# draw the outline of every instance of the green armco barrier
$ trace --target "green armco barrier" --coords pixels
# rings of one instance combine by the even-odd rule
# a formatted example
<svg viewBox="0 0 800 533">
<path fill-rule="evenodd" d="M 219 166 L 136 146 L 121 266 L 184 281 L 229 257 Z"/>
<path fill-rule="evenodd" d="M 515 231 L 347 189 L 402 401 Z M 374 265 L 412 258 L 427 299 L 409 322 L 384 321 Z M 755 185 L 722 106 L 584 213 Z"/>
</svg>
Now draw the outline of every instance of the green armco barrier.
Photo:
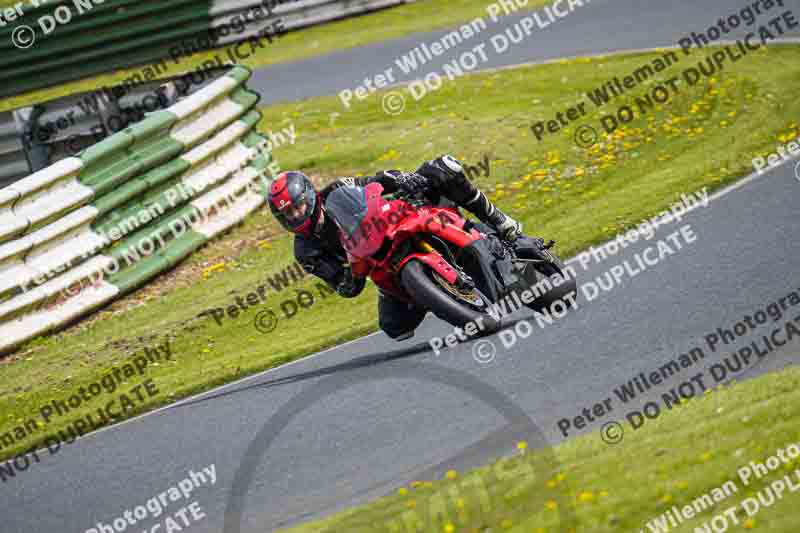
<svg viewBox="0 0 800 533">
<path fill-rule="evenodd" d="M 9 24 L 0 31 L 0 97 L 14 95 L 84 77 L 168 58 L 170 48 L 185 40 L 198 41 L 208 34 L 214 22 L 211 12 L 213 2 L 204 0 L 108 0 L 80 13 L 73 1 L 59 0 L 48 2 L 37 8 L 27 8 L 17 24 Z M 38 22 L 39 17 L 51 15 L 57 7 L 70 10 L 72 17 L 71 22 L 57 25 L 50 34 L 44 34 Z M 20 49 L 14 45 L 11 35 L 18 24 L 25 24 L 34 30 L 35 43 L 28 48 Z"/>
<path fill-rule="evenodd" d="M 121 42 L 143 36 L 144 31 L 157 31 L 163 29 L 178 29 L 173 24 L 187 26 L 182 29 L 182 33 L 186 35 L 188 29 L 200 30 L 207 29 L 210 18 L 208 11 L 211 3 L 207 1 L 188 0 L 170 1 L 115 0 L 96 5 L 90 10 L 79 16 L 72 1 L 46 4 L 21 18 L 21 22 L 29 24 L 36 33 L 36 41 L 34 46 L 23 50 L 15 56 L 31 59 L 38 59 L 65 50 L 77 50 L 89 48 L 110 40 Z M 51 33 L 45 35 L 38 24 L 32 26 L 28 21 L 35 21 L 43 15 L 51 14 L 59 4 L 71 9 L 73 17 L 69 24 L 57 25 Z M 10 38 L 14 27 L 10 25 L 3 28 L 0 35 L 4 39 L 0 43 L 0 50 L 5 49 L 11 51 L 16 49 Z M 14 64 L 10 57 L 3 54 L 0 65 L 4 66 Z M 141 21 L 137 24 L 129 24 L 132 19 Z"/>
<path fill-rule="evenodd" d="M 262 115 L 255 109 L 259 96 L 244 88 L 251 71 L 237 66 L 198 92 L 91 147 L 75 157 L 67 158 L 0 191 L 0 289 L 0 353 L 8 352 L 28 340 L 57 329 L 139 287 L 175 265 L 217 235 L 243 220 L 247 215 L 262 206 L 272 160 L 265 148 L 269 142 L 254 130 Z"/>
<path fill-rule="evenodd" d="M 408 0 L 305 0 L 301 1 L 243 0 L 232 2 L 225 0 L 104 0 L 101 4 L 91 0 L 49 0 L 37 8 L 25 4 L 24 14 L 19 20 L 0 29 L 0 97 L 10 96 L 120 69 L 155 63 L 176 65 L 169 50 L 188 41 L 193 51 L 218 47 L 251 38 L 260 30 L 279 20 L 283 29 L 290 30 L 402 3 Z M 46 35 L 37 21 L 42 17 L 52 16 L 56 9 L 71 10 L 70 22 L 57 25 Z M 29 26 L 34 33 L 34 42 L 29 48 L 17 49 L 12 39 L 13 32 L 21 23 Z M 230 24 L 236 18 L 243 21 L 260 15 L 261 20 Z M 270 8 L 274 10 L 269 21 L 264 18 Z M 215 31 L 223 27 L 229 30 L 225 32 Z M 154 75 L 162 75 L 157 69 Z"/>
</svg>

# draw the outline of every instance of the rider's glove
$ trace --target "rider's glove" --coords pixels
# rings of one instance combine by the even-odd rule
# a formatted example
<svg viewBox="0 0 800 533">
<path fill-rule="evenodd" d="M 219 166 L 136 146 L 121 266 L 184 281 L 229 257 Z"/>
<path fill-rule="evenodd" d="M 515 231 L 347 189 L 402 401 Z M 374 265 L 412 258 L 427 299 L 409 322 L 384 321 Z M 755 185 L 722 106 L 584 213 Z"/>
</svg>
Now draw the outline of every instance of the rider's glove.
<svg viewBox="0 0 800 533">
<path fill-rule="evenodd" d="M 404 173 L 395 178 L 396 183 L 399 190 L 411 196 L 423 194 L 430 189 L 430 184 L 428 179 L 423 175 L 412 173 Z"/>
<path fill-rule="evenodd" d="M 366 282 L 366 278 L 353 278 L 351 267 L 347 266 L 344 269 L 341 279 L 335 288 L 338 294 L 347 298 L 351 298 L 359 295 L 364 288 Z"/>
</svg>

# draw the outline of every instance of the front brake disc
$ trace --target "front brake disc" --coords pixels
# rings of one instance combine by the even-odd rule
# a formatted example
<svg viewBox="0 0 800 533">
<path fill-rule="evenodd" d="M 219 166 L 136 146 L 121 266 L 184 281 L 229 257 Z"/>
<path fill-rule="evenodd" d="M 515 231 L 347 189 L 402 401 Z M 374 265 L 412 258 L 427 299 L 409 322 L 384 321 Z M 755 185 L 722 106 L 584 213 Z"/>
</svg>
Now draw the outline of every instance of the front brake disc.
<svg viewBox="0 0 800 533">
<path fill-rule="evenodd" d="M 485 303 L 483 299 L 478 293 L 474 287 L 466 291 L 459 288 L 450 283 L 439 275 L 436 271 L 432 271 L 433 279 L 446 291 L 457 299 L 479 308 L 485 307 Z"/>
</svg>

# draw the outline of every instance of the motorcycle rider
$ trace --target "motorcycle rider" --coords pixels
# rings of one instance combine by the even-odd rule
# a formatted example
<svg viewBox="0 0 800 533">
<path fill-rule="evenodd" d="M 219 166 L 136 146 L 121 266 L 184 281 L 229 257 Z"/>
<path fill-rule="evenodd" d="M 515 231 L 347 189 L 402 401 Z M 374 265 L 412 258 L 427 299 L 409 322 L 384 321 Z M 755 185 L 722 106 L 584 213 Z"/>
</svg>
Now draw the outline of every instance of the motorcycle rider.
<svg viewBox="0 0 800 533">
<path fill-rule="evenodd" d="M 340 241 L 337 226 L 325 212 L 325 200 L 332 191 L 343 186 L 365 186 L 370 183 L 380 183 L 387 195 L 395 192 L 422 193 L 434 204 L 446 199 L 471 212 L 480 220 L 495 230 L 499 236 L 508 240 L 514 240 L 522 231 L 521 224 L 499 210 L 468 180 L 459 161 L 448 154 L 423 163 L 415 173 L 405 173 L 395 170 L 382 171 L 375 175 L 361 178 L 347 177 L 338 179 L 318 192 L 308 177 L 300 171 L 283 172 L 272 183 L 268 196 L 268 202 L 272 212 L 284 228 L 295 234 L 294 249 L 295 257 L 306 271 L 322 279 L 341 296 L 349 298 L 358 296 L 365 286 L 366 278 L 354 278 L 347 262 L 347 255 Z M 390 337 L 398 341 L 410 338 L 425 316 L 425 310 L 399 300 L 380 290 L 378 307 L 380 328 Z"/>
</svg>

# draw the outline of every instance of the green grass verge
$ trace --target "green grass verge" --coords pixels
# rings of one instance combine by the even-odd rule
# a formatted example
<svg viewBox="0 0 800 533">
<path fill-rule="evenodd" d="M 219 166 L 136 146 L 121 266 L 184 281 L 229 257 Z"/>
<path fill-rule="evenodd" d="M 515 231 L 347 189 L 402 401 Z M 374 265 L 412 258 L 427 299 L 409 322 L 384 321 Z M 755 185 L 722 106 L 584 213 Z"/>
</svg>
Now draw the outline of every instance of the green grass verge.
<svg viewBox="0 0 800 533">
<path fill-rule="evenodd" d="M 491 26 L 486 10 L 488 3 L 484 0 L 421 0 L 368 14 L 323 24 L 283 35 L 267 47 L 258 49 L 255 54 L 240 63 L 255 68 L 272 64 L 290 62 L 343 50 L 457 25 L 481 17 Z M 0 111 L 21 107 L 75 93 L 88 91 L 103 85 L 112 86 L 143 70 L 140 66 L 36 91 L 0 101 Z M 175 65 L 170 62 L 168 70 L 162 77 L 169 77 L 198 68 L 205 61 L 217 55 L 223 58 L 228 58 L 224 48 L 196 54 L 189 58 L 181 59 L 181 64 Z M 549 0 L 531 0 L 517 12 L 523 12 L 547 4 Z"/>
<path fill-rule="evenodd" d="M 773 150 L 777 142 L 797 136 L 800 104 L 792 92 L 800 80 L 800 47 L 777 47 L 743 60 L 708 83 L 687 90 L 655 112 L 632 123 L 588 151 L 572 145 L 572 131 L 562 132 L 539 144 L 533 138 L 528 126 L 576 102 L 584 91 L 615 75 L 623 76 L 655 56 L 641 54 L 589 60 L 578 60 L 478 74 L 447 85 L 395 117 L 382 113 L 378 94 L 345 112 L 332 96 L 265 108 L 263 126 L 277 130 L 294 120 L 299 137 L 297 144 L 279 147 L 275 155 L 284 168 L 299 168 L 328 177 L 369 172 L 385 168 L 414 169 L 422 160 L 447 151 L 473 164 L 487 156 L 491 163 L 490 176 L 477 179 L 477 184 L 526 225 L 528 232 L 559 240 L 557 252 L 566 257 L 656 213 L 686 193 L 706 187 L 717 188 L 751 171 L 750 158 Z M 296 296 L 292 289 L 269 295 L 266 302 L 218 325 L 199 314 L 207 308 L 233 304 L 236 295 L 245 296 L 272 274 L 291 264 L 290 240 L 279 234 L 268 212 L 260 212 L 229 233 L 228 238 L 206 247 L 164 278 L 183 286 L 155 298 L 149 286 L 125 301 L 138 304 L 129 311 L 103 310 L 98 317 L 66 333 L 32 342 L 23 352 L 0 363 L 0 436 L 35 415 L 40 406 L 54 399 L 62 400 L 165 336 L 169 336 L 176 361 L 147 370 L 163 393 L 146 404 L 147 409 L 377 330 L 375 289 L 371 286 L 358 299 L 346 300 L 330 296 L 289 320 L 281 319 L 277 329 L 269 335 L 258 334 L 252 323 L 258 311 L 270 308 L 278 312 L 281 301 Z M 75 419 L 71 415 L 30 438 L 0 450 L 0 456 L 8 457 L 41 441 L 44 434 Z M 216 262 L 220 256 L 226 262 L 225 272 L 215 272 L 205 281 L 190 275 Z M 99 406 L 99 400 L 86 404 L 85 413 Z M 314 281 L 308 280 L 301 286 L 314 291 Z M 269 239 L 269 250 L 257 244 Z"/>
<path fill-rule="evenodd" d="M 495 464 L 465 474 L 453 473 L 451 479 L 418 481 L 392 495 L 323 520 L 289 529 L 285 533 L 345 532 L 345 523 L 373 524 L 357 531 L 388 531 L 391 522 L 408 524 L 414 516 L 431 532 L 468 532 L 551 533 L 568 530 L 562 521 L 566 510 L 575 518 L 571 526 L 591 533 L 650 531 L 646 524 L 674 507 L 680 509 L 728 481 L 733 481 L 738 491 L 669 532 L 690 533 L 729 508 L 737 506 L 738 527 L 731 520 L 731 532 L 746 529 L 767 533 L 796 532 L 800 514 L 797 502 L 800 495 L 784 491 L 783 498 L 749 518 L 740 503 L 788 474 L 797 485 L 793 472 L 800 467 L 798 458 L 759 480 L 743 483 L 736 472 L 751 461 L 762 463 L 790 444 L 800 444 L 797 426 L 800 415 L 800 369 L 793 367 L 740 384 L 718 389 L 666 411 L 634 432 L 626 422 L 624 439 L 616 445 L 605 444 L 597 432 L 562 443 L 541 458 L 541 451 L 526 451 L 524 455 L 501 459 L 502 467 Z M 480 507 L 485 501 L 500 509 L 498 498 L 514 493 L 515 502 L 535 502 L 534 509 L 512 519 Z M 500 470 L 511 483 L 502 489 L 488 483 L 486 493 L 492 496 L 479 500 L 480 492 L 463 488 L 482 485 L 468 479 L 492 480 L 489 468 Z"/>
</svg>

